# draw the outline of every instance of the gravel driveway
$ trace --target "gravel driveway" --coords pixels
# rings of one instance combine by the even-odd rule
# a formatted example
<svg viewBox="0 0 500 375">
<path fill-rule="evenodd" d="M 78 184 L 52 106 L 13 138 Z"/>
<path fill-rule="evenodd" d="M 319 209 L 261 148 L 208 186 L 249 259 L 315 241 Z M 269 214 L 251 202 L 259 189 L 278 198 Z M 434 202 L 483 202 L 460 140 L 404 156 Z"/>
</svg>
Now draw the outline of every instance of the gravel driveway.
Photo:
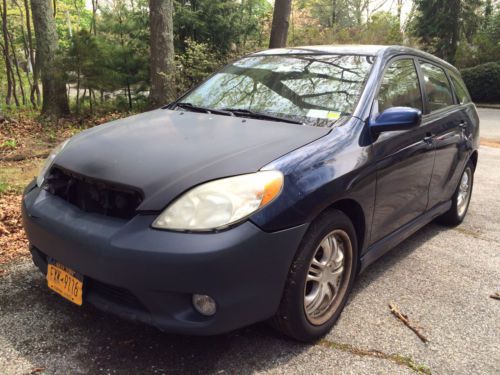
<svg viewBox="0 0 500 375">
<path fill-rule="evenodd" d="M 437 374 L 500 374 L 500 301 L 488 297 L 500 289 L 500 148 L 482 147 L 469 214 L 463 224 L 451 230 L 431 223 L 386 255 L 361 275 L 348 304 L 338 323 L 327 337 L 315 345 L 296 344 L 276 334 L 265 324 L 260 324 L 225 335 L 214 337 L 186 337 L 163 334 L 149 327 L 128 323 L 97 311 L 90 306 L 78 307 L 70 304 L 49 291 L 42 276 L 28 261 L 14 263 L 0 268 L 0 373 L 5 374 L 108 374 L 231 373 L 376 374 L 410 374 L 418 372 Z M 430 341 L 426 344 L 389 312 L 388 302 L 395 303 Z M 481 132 L 482 137 L 488 137 L 488 128 L 495 132 L 500 128 L 500 110 L 485 114 L 498 128 L 490 125 Z"/>
</svg>

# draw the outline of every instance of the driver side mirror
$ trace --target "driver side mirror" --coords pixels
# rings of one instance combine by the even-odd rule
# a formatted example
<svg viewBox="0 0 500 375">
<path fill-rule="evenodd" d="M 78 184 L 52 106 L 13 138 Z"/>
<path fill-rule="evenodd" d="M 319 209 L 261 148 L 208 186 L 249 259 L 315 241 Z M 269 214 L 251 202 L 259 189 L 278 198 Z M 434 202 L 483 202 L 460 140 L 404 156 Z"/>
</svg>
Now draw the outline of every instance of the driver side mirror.
<svg viewBox="0 0 500 375">
<path fill-rule="evenodd" d="M 422 117 L 422 112 L 418 109 L 407 107 L 392 107 L 387 109 L 377 116 L 374 120 L 370 119 L 369 122 L 369 129 L 375 134 L 387 131 L 397 131 L 406 130 L 420 125 Z"/>
</svg>

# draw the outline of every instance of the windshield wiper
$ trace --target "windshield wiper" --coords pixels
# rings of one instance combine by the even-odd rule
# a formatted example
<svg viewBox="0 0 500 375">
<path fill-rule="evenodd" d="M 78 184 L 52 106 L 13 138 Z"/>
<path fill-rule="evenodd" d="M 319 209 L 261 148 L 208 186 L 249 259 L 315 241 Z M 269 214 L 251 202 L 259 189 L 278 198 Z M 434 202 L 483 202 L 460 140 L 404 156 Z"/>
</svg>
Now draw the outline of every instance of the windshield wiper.
<svg viewBox="0 0 500 375">
<path fill-rule="evenodd" d="M 209 108 L 202 107 L 193 105 L 192 103 L 183 102 L 179 102 L 174 104 L 174 108 L 178 107 L 184 109 L 189 110 L 195 112 L 205 113 L 212 114 L 217 114 L 229 116 L 233 116 L 232 112 L 228 111 Z"/>
<path fill-rule="evenodd" d="M 284 118 L 268 114 L 251 111 L 252 110 L 242 109 L 225 108 L 221 110 L 224 111 L 229 112 L 237 116 L 248 117 L 250 118 L 268 120 L 277 121 L 295 124 L 303 125 L 303 123 L 299 121 Z"/>
</svg>

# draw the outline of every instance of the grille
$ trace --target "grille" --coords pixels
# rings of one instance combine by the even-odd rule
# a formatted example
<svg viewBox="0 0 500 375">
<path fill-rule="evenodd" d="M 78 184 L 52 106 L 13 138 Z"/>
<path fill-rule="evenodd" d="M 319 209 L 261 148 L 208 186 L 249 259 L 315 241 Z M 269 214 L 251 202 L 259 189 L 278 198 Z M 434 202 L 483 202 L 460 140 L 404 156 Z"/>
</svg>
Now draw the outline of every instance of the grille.
<svg viewBox="0 0 500 375">
<path fill-rule="evenodd" d="M 138 192 L 132 189 L 114 185 L 110 183 L 88 178 L 62 169 L 58 167 L 51 168 L 46 184 L 46 188 L 48 192 L 63 199 L 69 203 L 85 212 L 101 214 L 107 216 L 125 219 L 130 219 L 135 216 L 136 209 L 142 201 L 142 195 Z"/>
<path fill-rule="evenodd" d="M 96 294 L 105 300 L 116 304 L 122 306 L 141 311 L 147 311 L 143 304 L 142 304 L 138 298 L 126 289 L 114 286 L 86 277 L 85 280 L 85 287 L 88 293 L 94 293 Z"/>
</svg>

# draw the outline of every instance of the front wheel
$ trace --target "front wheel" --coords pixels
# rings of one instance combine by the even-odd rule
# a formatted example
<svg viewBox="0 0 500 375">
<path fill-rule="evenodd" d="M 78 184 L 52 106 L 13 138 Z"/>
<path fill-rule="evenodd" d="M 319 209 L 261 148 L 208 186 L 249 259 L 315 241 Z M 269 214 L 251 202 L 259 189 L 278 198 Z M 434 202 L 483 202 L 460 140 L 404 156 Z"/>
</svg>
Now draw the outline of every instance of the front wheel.
<svg viewBox="0 0 500 375">
<path fill-rule="evenodd" d="M 327 333 L 335 323 L 344 307 L 355 278 L 357 267 L 358 254 L 356 237 L 353 225 L 349 219 L 343 212 L 331 209 L 312 223 L 301 244 L 291 267 L 280 306 L 278 312 L 273 320 L 274 326 L 287 335 L 300 341 L 315 341 Z"/>
<path fill-rule="evenodd" d="M 458 186 L 452 198 L 452 206 L 448 211 L 437 219 L 438 223 L 449 226 L 455 226 L 460 224 L 464 219 L 468 210 L 471 197 L 474 177 L 474 164 L 469 160 L 462 175 Z"/>
</svg>

